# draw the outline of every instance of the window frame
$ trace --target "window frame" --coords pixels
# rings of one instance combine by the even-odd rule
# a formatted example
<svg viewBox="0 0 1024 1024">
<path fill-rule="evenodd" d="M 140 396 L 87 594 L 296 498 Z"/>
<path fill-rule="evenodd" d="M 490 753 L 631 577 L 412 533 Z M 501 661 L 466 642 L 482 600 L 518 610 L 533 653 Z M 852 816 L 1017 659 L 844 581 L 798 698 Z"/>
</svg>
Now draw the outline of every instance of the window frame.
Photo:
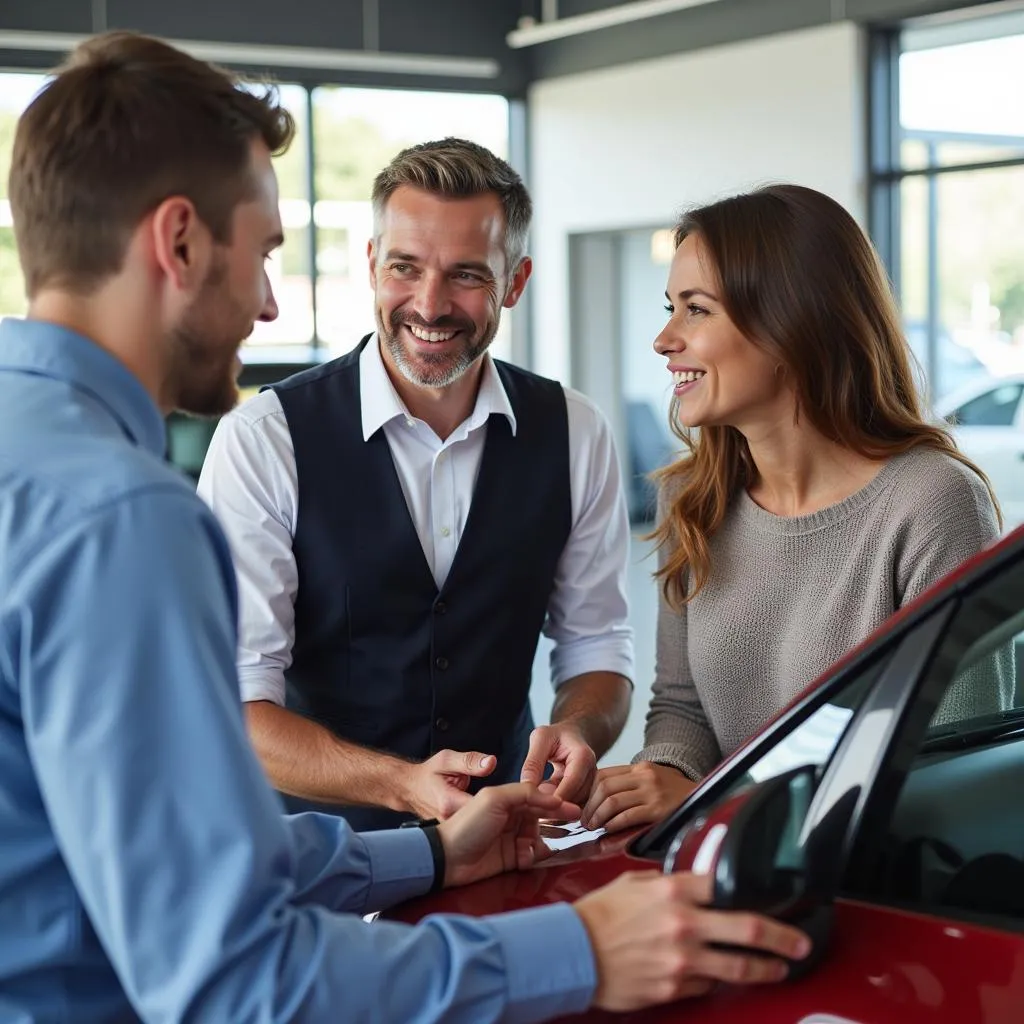
<svg viewBox="0 0 1024 1024">
<path fill-rule="evenodd" d="M 306 238 L 307 274 L 311 290 L 313 333 L 309 339 L 266 346 L 269 351 L 263 355 L 259 346 L 243 348 L 243 364 L 238 383 L 241 388 L 257 387 L 280 380 L 293 373 L 319 365 L 331 357 L 330 345 L 319 335 L 317 301 L 317 280 L 318 226 L 313 215 L 318 197 L 316 182 L 317 153 L 313 93 L 320 86 L 387 89 L 391 91 L 480 94 L 500 96 L 508 103 L 508 162 L 524 176 L 529 163 L 529 139 L 526 104 L 524 100 L 503 90 L 487 89 L 480 83 L 470 90 L 463 81 L 436 83 L 396 84 L 384 81 L 371 82 L 354 75 L 297 73 L 296 69 L 280 66 L 258 67 L 232 64 L 231 69 L 258 82 L 269 80 L 280 86 L 293 87 L 302 91 L 304 110 L 297 112 L 299 120 L 305 127 L 297 144 L 302 146 L 305 166 L 304 187 L 311 213 Z M 521 303 L 523 313 L 513 319 L 511 360 L 529 368 L 532 358 L 532 319 L 529 315 L 529 306 Z M 8 53 L 0 72 L 47 76 L 53 68 L 38 66 L 27 58 L 24 66 L 12 62 Z M 353 337 L 353 348 L 359 339 Z"/>
<path fill-rule="evenodd" d="M 936 164 L 930 156 L 926 166 L 910 168 L 902 165 L 899 61 L 904 49 L 902 43 L 903 29 L 898 26 L 872 29 L 868 39 L 868 212 L 869 234 L 887 270 L 898 302 L 902 298 L 901 187 L 905 181 L 916 179 L 925 181 L 927 186 L 927 267 L 924 371 L 930 392 L 940 375 L 939 336 L 942 327 L 939 308 L 940 286 L 938 278 L 939 254 L 938 221 L 938 185 L 943 175 L 1024 167 L 1024 154 L 1005 159 Z"/>
</svg>

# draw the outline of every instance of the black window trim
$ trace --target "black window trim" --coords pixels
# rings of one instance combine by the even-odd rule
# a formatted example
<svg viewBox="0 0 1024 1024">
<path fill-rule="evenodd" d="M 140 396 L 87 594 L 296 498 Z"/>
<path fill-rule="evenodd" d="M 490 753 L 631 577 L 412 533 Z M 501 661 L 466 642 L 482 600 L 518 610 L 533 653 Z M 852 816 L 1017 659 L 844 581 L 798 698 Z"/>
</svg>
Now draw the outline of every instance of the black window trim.
<svg viewBox="0 0 1024 1024">
<path fill-rule="evenodd" d="M 911 710 L 918 683 L 928 670 L 948 626 L 960 605 L 960 599 L 954 594 L 903 633 L 894 650 L 844 732 L 813 797 L 801 834 L 801 845 L 816 852 L 817 862 L 807 864 L 816 891 L 833 897 L 872 806 L 871 794 L 875 792 L 888 761 L 887 755 Z M 819 838 L 827 832 L 827 840 Z"/>
</svg>

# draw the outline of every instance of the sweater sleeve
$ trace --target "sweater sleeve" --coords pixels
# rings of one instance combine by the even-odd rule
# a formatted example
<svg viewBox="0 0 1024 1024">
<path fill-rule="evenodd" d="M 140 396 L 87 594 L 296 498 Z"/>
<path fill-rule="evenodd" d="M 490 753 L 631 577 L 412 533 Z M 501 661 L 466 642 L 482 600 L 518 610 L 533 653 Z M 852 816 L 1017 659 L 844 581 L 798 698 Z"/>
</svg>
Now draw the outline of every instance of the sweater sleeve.
<svg viewBox="0 0 1024 1024">
<path fill-rule="evenodd" d="M 913 511 L 910 521 L 911 530 L 896 565 L 896 606 L 901 607 L 911 602 L 932 585 L 996 539 L 999 533 L 994 506 L 983 482 L 973 471 L 957 463 L 950 468 L 948 463 L 941 479 L 930 481 L 920 508 Z"/>
<path fill-rule="evenodd" d="M 644 747 L 631 762 L 649 761 L 672 766 L 694 781 L 699 781 L 722 759 L 718 743 L 709 723 L 689 666 L 687 619 L 687 608 L 678 613 L 668 604 L 663 592 L 659 592 L 655 676 L 646 721 Z M 659 494 L 659 522 L 667 513 L 663 494 Z M 664 545 L 658 554 L 659 568 L 665 561 Z"/>
<path fill-rule="evenodd" d="M 926 509 L 920 509 L 915 521 L 921 527 L 912 531 L 902 555 L 898 560 L 896 582 L 898 606 L 907 604 L 998 537 L 999 531 L 994 508 L 987 489 L 974 471 L 955 463 L 925 494 Z M 1007 646 L 989 653 L 970 665 L 962 666 L 945 694 L 933 720 L 933 725 L 963 720 L 1008 709 L 1014 705 L 1013 647 Z"/>
</svg>

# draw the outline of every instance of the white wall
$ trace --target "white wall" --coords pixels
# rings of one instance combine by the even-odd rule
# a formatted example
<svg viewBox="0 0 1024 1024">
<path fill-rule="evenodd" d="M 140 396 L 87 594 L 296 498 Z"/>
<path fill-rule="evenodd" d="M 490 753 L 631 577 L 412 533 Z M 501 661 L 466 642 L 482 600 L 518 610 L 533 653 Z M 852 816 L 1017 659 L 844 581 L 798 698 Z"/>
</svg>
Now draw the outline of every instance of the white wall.
<svg viewBox="0 0 1024 1024">
<path fill-rule="evenodd" d="M 836 198 L 863 222 L 866 209 L 865 93 L 861 33 L 854 25 L 841 24 L 540 82 L 529 93 L 530 166 L 529 185 L 536 206 L 531 248 L 536 270 L 532 280 L 535 370 L 568 382 L 568 235 L 573 232 L 671 224 L 681 208 L 771 180 L 787 180 L 817 188 Z"/>
<path fill-rule="evenodd" d="M 866 87 L 862 32 L 848 23 L 831 26 L 538 83 L 530 92 L 531 189 L 536 209 L 531 248 L 536 270 L 532 279 L 535 371 L 569 382 L 568 236 L 573 232 L 671 225 L 682 208 L 772 180 L 787 180 L 820 189 L 844 204 L 863 224 L 866 219 Z M 623 763 L 640 749 L 654 663 L 654 626 L 657 606 L 649 544 L 635 539 L 629 577 L 630 616 L 636 632 L 636 687 L 629 724 L 603 763 Z M 547 661 L 550 644 L 542 640 L 535 666 L 531 700 L 537 721 L 547 721 L 552 698 Z"/>
</svg>

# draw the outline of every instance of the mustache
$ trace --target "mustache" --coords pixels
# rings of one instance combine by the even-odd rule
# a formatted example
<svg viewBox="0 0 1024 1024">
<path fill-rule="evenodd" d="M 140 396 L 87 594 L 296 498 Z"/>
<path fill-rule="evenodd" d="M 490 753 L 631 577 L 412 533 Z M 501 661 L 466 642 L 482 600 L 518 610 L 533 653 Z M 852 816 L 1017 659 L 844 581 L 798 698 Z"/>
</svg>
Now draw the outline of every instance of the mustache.
<svg viewBox="0 0 1024 1024">
<path fill-rule="evenodd" d="M 428 321 L 414 314 L 395 311 L 390 315 L 389 320 L 392 330 L 397 331 L 402 325 L 414 325 L 426 330 L 459 330 L 472 335 L 475 330 L 475 324 L 471 321 L 463 318 L 448 316 L 439 317 Z"/>
</svg>

